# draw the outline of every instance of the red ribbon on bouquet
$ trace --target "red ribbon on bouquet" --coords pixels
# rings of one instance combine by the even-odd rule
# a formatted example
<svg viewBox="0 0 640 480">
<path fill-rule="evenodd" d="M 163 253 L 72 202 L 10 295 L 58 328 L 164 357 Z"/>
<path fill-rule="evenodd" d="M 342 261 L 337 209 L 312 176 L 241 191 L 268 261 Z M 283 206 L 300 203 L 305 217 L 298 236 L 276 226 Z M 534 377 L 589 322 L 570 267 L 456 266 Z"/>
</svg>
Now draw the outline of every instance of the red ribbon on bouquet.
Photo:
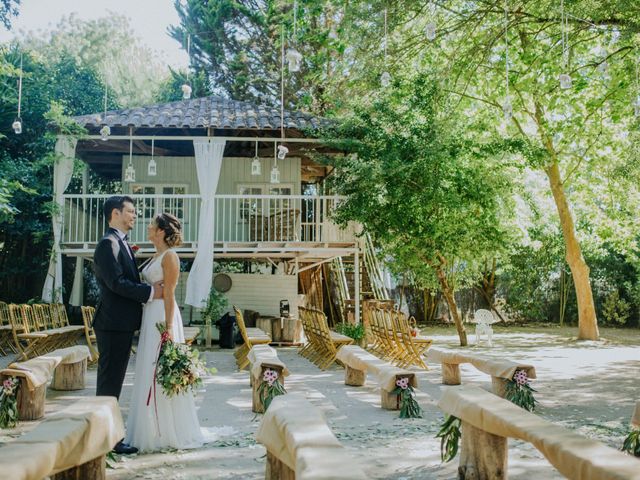
<svg viewBox="0 0 640 480">
<path fill-rule="evenodd" d="M 157 366 L 161 351 L 163 345 L 171 340 L 168 330 L 161 333 L 160 343 L 157 350 L 155 366 L 153 374 L 152 383 L 149 389 L 146 405 L 149 406 L 151 398 L 152 392 L 153 391 L 154 406 L 158 435 L 161 436 L 159 425 L 159 422 L 157 406 L 156 385 Z"/>
</svg>

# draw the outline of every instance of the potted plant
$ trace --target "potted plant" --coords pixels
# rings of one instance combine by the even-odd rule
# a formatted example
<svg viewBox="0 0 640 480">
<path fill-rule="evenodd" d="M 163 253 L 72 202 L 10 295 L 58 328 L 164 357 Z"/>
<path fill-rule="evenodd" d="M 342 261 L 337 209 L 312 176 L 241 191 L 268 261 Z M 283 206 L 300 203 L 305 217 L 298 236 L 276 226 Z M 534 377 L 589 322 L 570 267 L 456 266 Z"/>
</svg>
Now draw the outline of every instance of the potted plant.
<svg viewBox="0 0 640 480">
<path fill-rule="evenodd" d="M 228 301 L 226 297 L 223 293 L 218 291 L 212 286 L 208 297 L 206 305 L 201 312 L 201 314 L 205 321 L 205 344 L 207 348 L 211 347 L 211 328 L 212 322 L 217 320 L 224 314 L 228 307 Z"/>
<path fill-rule="evenodd" d="M 361 323 L 356 324 L 346 323 L 343 322 L 336 325 L 336 330 L 340 333 L 354 339 L 355 343 L 360 346 L 364 348 L 366 347 L 365 340 L 365 335 L 366 333 L 364 325 Z"/>
</svg>

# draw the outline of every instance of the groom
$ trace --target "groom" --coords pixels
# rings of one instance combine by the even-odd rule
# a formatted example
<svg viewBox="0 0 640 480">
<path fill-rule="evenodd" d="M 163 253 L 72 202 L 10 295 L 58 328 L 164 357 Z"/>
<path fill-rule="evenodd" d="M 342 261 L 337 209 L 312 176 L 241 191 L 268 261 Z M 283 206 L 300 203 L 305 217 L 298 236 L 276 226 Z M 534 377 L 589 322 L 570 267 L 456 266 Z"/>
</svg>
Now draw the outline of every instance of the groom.
<svg viewBox="0 0 640 480">
<path fill-rule="evenodd" d="M 163 285 L 159 282 L 152 286 L 141 283 L 133 252 L 127 241 L 127 234 L 134 226 L 137 216 L 133 199 L 127 196 L 112 196 L 105 201 L 104 212 L 109 228 L 98 244 L 94 254 L 94 269 L 101 296 L 93 322 L 99 352 L 96 394 L 119 398 L 127 368 L 134 332 L 140 328 L 142 315 L 142 304 L 163 297 Z M 137 449 L 120 442 L 114 448 L 115 453 L 124 454 L 136 453 Z"/>
</svg>

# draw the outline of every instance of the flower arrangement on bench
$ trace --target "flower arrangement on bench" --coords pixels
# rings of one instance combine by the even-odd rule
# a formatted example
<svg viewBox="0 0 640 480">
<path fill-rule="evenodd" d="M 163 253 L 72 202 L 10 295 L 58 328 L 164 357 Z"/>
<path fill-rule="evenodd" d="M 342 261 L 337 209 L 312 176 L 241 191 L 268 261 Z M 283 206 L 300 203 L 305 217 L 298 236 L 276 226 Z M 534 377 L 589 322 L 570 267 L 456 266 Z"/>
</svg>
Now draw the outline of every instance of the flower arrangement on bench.
<svg viewBox="0 0 640 480">
<path fill-rule="evenodd" d="M 400 418 L 422 418 L 422 410 L 415 398 L 415 392 L 413 388 L 410 384 L 410 380 L 407 376 L 396 380 L 396 388 L 391 393 L 400 396 Z"/>
<path fill-rule="evenodd" d="M 11 428 L 16 427 L 18 418 L 17 395 L 20 383 L 16 377 L 6 377 L 0 387 L 0 429 Z"/>
<path fill-rule="evenodd" d="M 283 385 L 279 380 L 279 375 L 277 371 L 270 368 L 265 368 L 263 375 L 263 382 L 258 387 L 258 394 L 265 411 L 268 409 L 273 399 L 277 396 L 282 395 L 287 393 Z"/>
<path fill-rule="evenodd" d="M 526 370 L 516 370 L 512 378 L 513 379 L 506 380 L 505 393 L 505 398 L 515 404 L 528 411 L 533 412 L 537 402 L 534 397 L 533 393 L 537 391 L 530 386 L 530 382 Z"/>
</svg>

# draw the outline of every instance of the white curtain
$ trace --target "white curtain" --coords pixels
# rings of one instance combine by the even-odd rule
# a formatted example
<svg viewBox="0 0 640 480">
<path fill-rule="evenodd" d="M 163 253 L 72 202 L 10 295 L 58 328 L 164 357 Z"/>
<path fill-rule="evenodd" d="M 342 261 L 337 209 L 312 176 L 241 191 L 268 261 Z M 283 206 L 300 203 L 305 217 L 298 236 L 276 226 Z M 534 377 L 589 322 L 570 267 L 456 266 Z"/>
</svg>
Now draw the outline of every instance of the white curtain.
<svg viewBox="0 0 640 480">
<path fill-rule="evenodd" d="M 212 283 L 213 271 L 213 250 L 215 227 L 215 219 L 214 198 L 220 175 L 225 144 L 225 140 L 213 139 L 195 139 L 194 145 L 197 174 L 201 198 L 201 204 L 197 250 L 195 259 L 187 280 L 187 286 L 185 300 L 187 304 L 200 308 L 205 307 Z"/>
<path fill-rule="evenodd" d="M 42 298 L 45 302 L 62 302 L 62 257 L 60 251 L 60 244 L 62 228 L 62 215 L 64 207 L 63 200 L 63 195 L 71 180 L 73 171 L 77 139 L 63 136 L 59 136 L 55 148 L 57 158 L 54 165 L 53 186 L 53 197 L 57 207 L 56 211 L 52 215 L 53 235 L 54 239 L 47 276 L 43 287 Z"/>
</svg>

